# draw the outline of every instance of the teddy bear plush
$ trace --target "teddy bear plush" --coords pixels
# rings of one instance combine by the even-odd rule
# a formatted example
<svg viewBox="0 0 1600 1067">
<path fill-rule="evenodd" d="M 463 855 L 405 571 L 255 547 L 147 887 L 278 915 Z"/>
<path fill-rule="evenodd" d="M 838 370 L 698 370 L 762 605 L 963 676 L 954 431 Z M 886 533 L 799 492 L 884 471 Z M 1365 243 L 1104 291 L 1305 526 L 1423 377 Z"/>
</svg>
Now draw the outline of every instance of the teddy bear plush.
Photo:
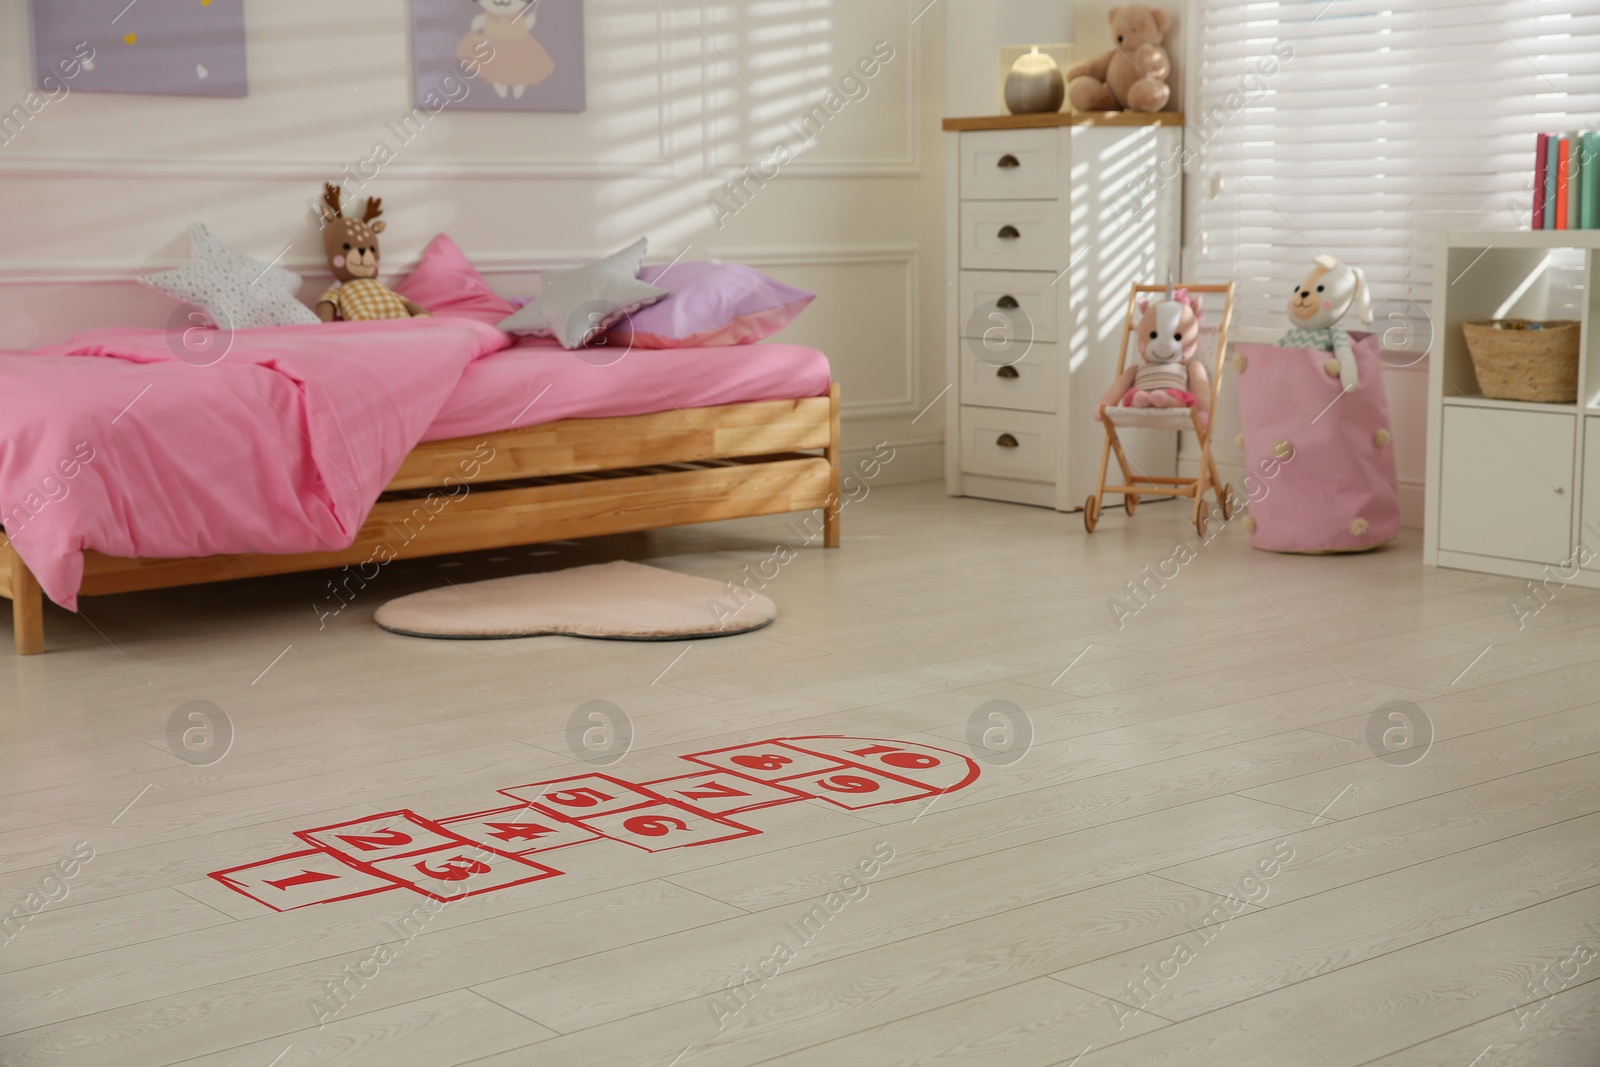
<svg viewBox="0 0 1600 1067">
<path fill-rule="evenodd" d="M 1133 110 L 1156 113 L 1166 106 L 1172 92 L 1166 82 L 1171 72 L 1170 60 L 1161 43 L 1171 24 L 1171 18 L 1166 11 L 1141 4 L 1132 4 L 1108 10 L 1115 48 L 1091 60 L 1071 66 L 1067 73 L 1069 99 L 1074 109 L 1081 111 Z"/>
<path fill-rule="evenodd" d="M 1141 297 L 1138 307 L 1142 315 L 1135 329 L 1141 360 L 1139 364 L 1126 369 L 1103 395 L 1097 409 L 1097 418 L 1102 417 L 1107 407 L 1155 408 L 1193 408 L 1198 412 L 1200 425 L 1208 424 L 1211 395 L 1209 373 L 1202 362 L 1192 359 L 1199 345 L 1201 311 L 1198 301 L 1179 288 L 1167 299 L 1155 303 Z"/>
<path fill-rule="evenodd" d="M 1312 272 L 1294 290 L 1288 303 L 1292 327 L 1278 342 L 1278 347 L 1311 349 L 1332 354 L 1324 364 L 1324 370 L 1330 377 L 1339 377 L 1346 391 L 1359 387 L 1360 381 L 1350 333 L 1340 322 L 1352 309 L 1363 324 L 1374 320 L 1365 272 L 1330 255 L 1318 255 Z"/>
</svg>

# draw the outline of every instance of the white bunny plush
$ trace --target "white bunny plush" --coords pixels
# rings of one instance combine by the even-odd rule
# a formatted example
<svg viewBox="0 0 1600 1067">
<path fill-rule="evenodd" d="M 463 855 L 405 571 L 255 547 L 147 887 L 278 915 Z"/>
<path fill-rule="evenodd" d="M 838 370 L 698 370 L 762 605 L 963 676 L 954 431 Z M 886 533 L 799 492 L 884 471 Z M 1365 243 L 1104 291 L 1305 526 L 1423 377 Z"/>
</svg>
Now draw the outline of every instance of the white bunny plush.
<svg viewBox="0 0 1600 1067">
<path fill-rule="evenodd" d="M 1278 347 L 1305 348 L 1334 353 L 1324 366 L 1328 374 L 1339 377 L 1346 391 L 1357 388 L 1360 381 L 1348 331 L 1337 323 L 1354 307 L 1361 322 L 1369 323 L 1374 319 L 1365 274 L 1360 268 L 1344 264 L 1332 256 L 1318 255 L 1312 272 L 1295 290 L 1289 303 L 1289 313 L 1293 326 L 1278 342 Z"/>
</svg>

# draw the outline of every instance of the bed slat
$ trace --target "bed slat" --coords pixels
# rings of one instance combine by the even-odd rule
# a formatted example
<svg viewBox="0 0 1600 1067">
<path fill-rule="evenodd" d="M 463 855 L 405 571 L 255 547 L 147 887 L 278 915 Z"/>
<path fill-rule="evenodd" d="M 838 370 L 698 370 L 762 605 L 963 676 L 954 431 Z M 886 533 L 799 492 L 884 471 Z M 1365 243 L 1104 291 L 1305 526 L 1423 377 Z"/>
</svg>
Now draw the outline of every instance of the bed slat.
<svg viewBox="0 0 1600 1067">
<path fill-rule="evenodd" d="M 492 481 L 604 470 L 637 465 L 641 459 L 658 464 L 724 459 L 827 447 L 830 443 L 830 397 L 745 403 L 614 418 L 570 419 L 489 435 L 480 435 L 422 444 L 414 449 L 387 488 L 391 490 L 442 486 L 463 481 L 478 484 Z"/>
<path fill-rule="evenodd" d="M 82 593 L 89 596 L 368 563 L 385 558 L 413 558 L 644 530 L 747 516 L 775 514 L 826 506 L 834 470 L 824 457 L 803 457 L 589 481 L 500 489 L 471 490 L 452 500 L 436 496 L 436 512 L 417 499 L 386 500 L 375 506 L 350 549 L 297 555 L 243 555 L 170 560 L 156 559 L 127 560 L 86 551 Z"/>
</svg>

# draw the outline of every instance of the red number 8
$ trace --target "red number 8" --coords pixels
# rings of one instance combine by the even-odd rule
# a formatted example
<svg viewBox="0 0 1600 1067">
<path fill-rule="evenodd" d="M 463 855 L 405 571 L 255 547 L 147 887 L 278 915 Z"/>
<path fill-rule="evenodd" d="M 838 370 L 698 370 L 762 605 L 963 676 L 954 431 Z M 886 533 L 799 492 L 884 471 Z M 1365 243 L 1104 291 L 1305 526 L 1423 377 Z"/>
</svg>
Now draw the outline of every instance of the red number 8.
<svg viewBox="0 0 1600 1067">
<path fill-rule="evenodd" d="M 731 758 L 731 762 L 747 768 L 768 771 L 775 770 L 792 763 L 792 759 L 776 755 L 762 755 L 758 756 L 744 755 L 739 755 Z"/>
</svg>

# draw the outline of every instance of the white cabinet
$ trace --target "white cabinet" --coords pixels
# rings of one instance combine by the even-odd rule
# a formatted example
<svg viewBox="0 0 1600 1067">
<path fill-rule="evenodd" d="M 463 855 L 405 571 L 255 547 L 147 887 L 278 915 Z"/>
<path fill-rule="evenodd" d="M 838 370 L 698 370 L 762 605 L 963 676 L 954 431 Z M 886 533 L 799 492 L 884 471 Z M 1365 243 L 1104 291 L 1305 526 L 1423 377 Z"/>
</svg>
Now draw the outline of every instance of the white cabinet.
<svg viewBox="0 0 1600 1067">
<path fill-rule="evenodd" d="M 1585 418 L 1585 449 L 1583 490 L 1580 507 L 1583 523 L 1580 533 L 1581 543 L 1589 547 L 1593 554 L 1587 565 L 1587 569 L 1600 573 L 1600 417 Z"/>
<path fill-rule="evenodd" d="M 1600 230 L 1570 231 L 1446 231 L 1438 237 L 1431 321 L 1427 503 L 1423 548 L 1426 564 L 1529 579 L 1600 587 Z M 1561 319 L 1576 315 L 1582 327 L 1577 401 L 1545 403 L 1509 401 L 1483 396 L 1462 331 L 1463 322 L 1500 318 Z M 1551 263 L 1574 265 L 1581 260 L 1581 277 L 1565 265 L 1558 283 Z M 1590 556 L 1587 567 L 1573 566 Z"/>
<path fill-rule="evenodd" d="M 1165 281 L 1179 270 L 1182 183 L 1169 179 L 1182 152 L 1182 114 L 1070 114 L 949 120 L 948 279 L 956 283 L 947 320 L 947 375 L 953 389 L 946 408 L 946 484 L 951 493 L 1075 510 L 1094 488 L 1101 436 L 1092 416 L 1096 401 L 1113 379 L 1130 283 Z M 1145 473 L 1176 475 L 1177 433 L 1145 433 L 1127 437 L 1130 460 Z"/>
<path fill-rule="evenodd" d="M 1442 479 L 1440 497 L 1439 547 L 1444 550 L 1542 564 L 1557 564 L 1569 557 L 1574 494 L 1573 468 L 1576 415 L 1558 412 L 1535 412 L 1460 405 L 1444 410 Z"/>
</svg>

